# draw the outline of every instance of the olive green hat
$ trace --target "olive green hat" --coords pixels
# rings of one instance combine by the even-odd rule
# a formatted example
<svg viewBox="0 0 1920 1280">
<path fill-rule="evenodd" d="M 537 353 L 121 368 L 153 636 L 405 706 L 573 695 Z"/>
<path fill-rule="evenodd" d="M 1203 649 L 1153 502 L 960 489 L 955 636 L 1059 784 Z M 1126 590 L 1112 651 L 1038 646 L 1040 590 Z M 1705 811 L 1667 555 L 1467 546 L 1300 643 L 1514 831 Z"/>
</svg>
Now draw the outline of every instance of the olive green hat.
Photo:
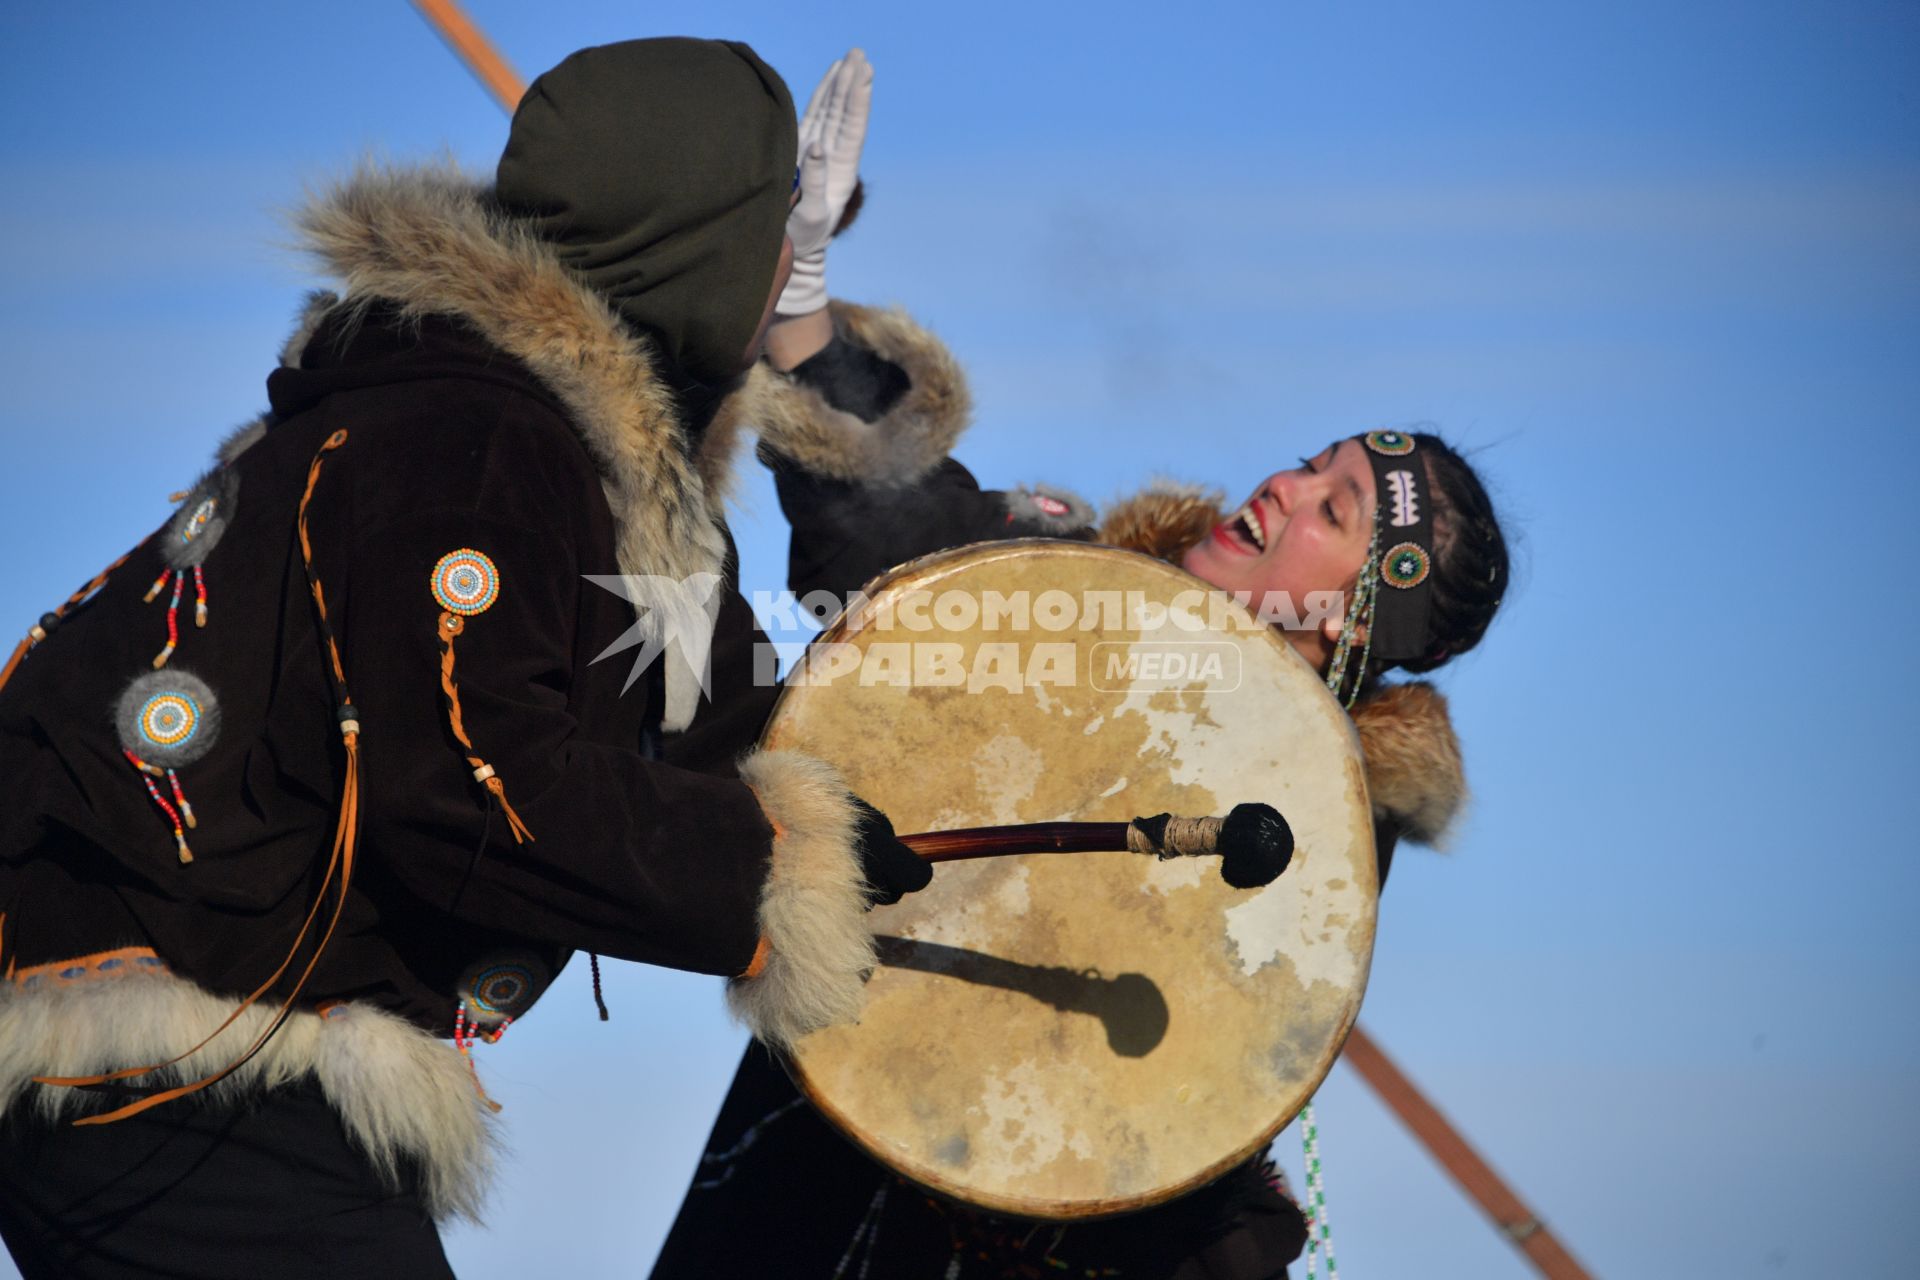
<svg viewBox="0 0 1920 1280">
<path fill-rule="evenodd" d="M 794 183 L 797 129 L 792 99 L 782 79 L 743 43 L 660 37 L 589 48 L 572 55 L 533 82 L 518 107 L 497 173 L 496 196 L 506 210 L 531 221 L 567 267 L 612 304 L 627 321 L 652 335 L 677 370 L 702 383 L 716 383 L 739 371 L 770 294 Z"/>
</svg>

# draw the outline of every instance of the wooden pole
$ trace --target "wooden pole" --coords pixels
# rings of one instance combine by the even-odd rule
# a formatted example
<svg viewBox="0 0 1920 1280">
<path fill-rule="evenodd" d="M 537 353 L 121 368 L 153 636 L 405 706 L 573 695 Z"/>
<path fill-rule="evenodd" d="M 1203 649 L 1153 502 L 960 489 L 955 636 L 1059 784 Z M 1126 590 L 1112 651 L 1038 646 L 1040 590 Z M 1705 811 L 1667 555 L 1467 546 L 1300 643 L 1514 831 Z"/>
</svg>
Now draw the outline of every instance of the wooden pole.
<svg viewBox="0 0 1920 1280">
<path fill-rule="evenodd" d="M 1361 1027 L 1355 1025 L 1346 1043 L 1343 1056 L 1442 1166 L 1493 1221 L 1497 1229 L 1512 1242 L 1547 1280 L 1591 1280 L 1590 1274 L 1578 1264 L 1541 1220 L 1532 1212 L 1387 1056 Z"/>
<path fill-rule="evenodd" d="M 412 0 L 415 6 L 507 112 L 512 114 L 524 94 L 525 84 L 504 57 L 454 0 Z"/>
</svg>

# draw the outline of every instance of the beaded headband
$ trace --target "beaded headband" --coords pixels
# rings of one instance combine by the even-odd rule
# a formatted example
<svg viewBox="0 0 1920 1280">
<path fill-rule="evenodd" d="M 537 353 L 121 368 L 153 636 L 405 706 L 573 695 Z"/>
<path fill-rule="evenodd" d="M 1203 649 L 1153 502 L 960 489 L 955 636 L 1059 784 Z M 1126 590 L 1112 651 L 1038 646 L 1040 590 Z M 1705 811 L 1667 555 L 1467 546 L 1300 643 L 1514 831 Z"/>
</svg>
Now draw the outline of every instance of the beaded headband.
<svg viewBox="0 0 1920 1280">
<path fill-rule="evenodd" d="M 1416 441 L 1412 435 L 1394 431 L 1373 431 L 1360 436 L 1375 475 L 1376 525 L 1385 548 L 1379 552 L 1378 577 L 1385 591 L 1375 597 L 1369 637 L 1371 652 L 1391 662 L 1423 657 L 1431 647 L 1429 628 L 1432 600 L 1433 535 L 1426 469 L 1416 458 Z"/>
<path fill-rule="evenodd" d="M 1368 662 L 1376 654 L 1388 661 L 1401 661 L 1426 655 L 1431 612 L 1433 548 L 1431 512 L 1424 466 L 1413 461 L 1418 443 L 1410 434 L 1384 430 L 1358 435 L 1374 472 L 1376 498 L 1374 528 L 1367 555 L 1357 579 L 1347 619 L 1328 670 L 1327 685 L 1350 707 L 1359 692 Z M 1355 635 L 1363 633 L 1359 665 L 1349 689 L 1348 681 Z"/>
</svg>

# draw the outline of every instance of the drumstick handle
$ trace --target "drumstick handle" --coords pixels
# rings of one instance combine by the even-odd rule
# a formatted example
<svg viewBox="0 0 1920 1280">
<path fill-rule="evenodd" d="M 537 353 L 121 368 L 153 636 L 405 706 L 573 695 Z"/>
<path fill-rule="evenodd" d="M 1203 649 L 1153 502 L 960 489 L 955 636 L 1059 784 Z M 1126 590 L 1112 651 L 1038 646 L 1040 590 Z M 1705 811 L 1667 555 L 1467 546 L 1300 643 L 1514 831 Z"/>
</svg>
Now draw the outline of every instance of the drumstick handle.
<svg viewBox="0 0 1920 1280">
<path fill-rule="evenodd" d="M 901 835 L 899 840 L 928 862 L 943 862 L 1023 854 L 1109 851 L 1129 848 L 1128 832 L 1132 824 L 1115 822 L 1103 823 L 1057 822 L 1049 823 L 972 828 Z"/>
<path fill-rule="evenodd" d="M 1127 825 L 1127 849 L 1132 852 L 1152 854 L 1162 859 L 1180 856 L 1208 856 L 1220 853 L 1220 836 L 1226 820 L 1221 817 L 1204 817 L 1186 818 L 1163 814 L 1149 818 L 1137 818 Z"/>
<path fill-rule="evenodd" d="M 1241 804 L 1225 817 L 1184 818 L 1166 814 L 1137 818 L 1128 823 L 1063 822 L 974 828 L 903 835 L 897 839 L 930 863 L 1024 854 L 1117 851 L 1151 854 L 1162 859 L 1184 856 L 1221 856 L 1221 877 L 1236 888 L 1253 888 L 1269 883 L 1285 870 L 1294 852 L 1293 836 L 1281 814 L 1264 804 Z"/>
</svg>

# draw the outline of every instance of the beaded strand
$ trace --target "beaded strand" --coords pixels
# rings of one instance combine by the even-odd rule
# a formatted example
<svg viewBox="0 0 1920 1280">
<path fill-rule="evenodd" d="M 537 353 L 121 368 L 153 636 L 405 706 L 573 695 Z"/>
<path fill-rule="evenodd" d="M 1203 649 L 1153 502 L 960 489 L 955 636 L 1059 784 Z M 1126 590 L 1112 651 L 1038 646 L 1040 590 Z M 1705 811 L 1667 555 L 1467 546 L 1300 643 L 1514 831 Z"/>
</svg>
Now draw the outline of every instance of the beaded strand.
<svg viewBox="0 0 1920 1280">
<path fill-rule="evenodd" d="M 719 1174 L 693 1183 L 693 1190 L 708 1190 L 724 1185 L 733 1175 L 737 1166 L 735 1162 L 758 1142 L 766 1129 L 775 1122 L 805 1105 L 805 1097 L 796 1097 L 763 1116 L 746 1130 L 733 1146 L 724 1151 L 703 1153 L 700 1159 L 701 1166 L 713 1166 L 720 1169 Z"/>
<path fill-rule="evenodd" d="M 865 1280 L 872 1260 L 874 1246 L 877 1241 L 880 1218 L 883 1216 L 891 1182 L 883 1179 L 834 1271 L 832 1280 L 842 1280 L 863 1242 L 866 1248 L 859 1274 L 860 1280 Z"/>
<path fill-rule="evenodd" d="M 182 571 L 171 571 L 173 579 L 173 588 L 167 612 L 167 641 L 160 653 L 152 660 L 152 667 L 157 670 L 165 666 L 177 647 L 179 637 L 178 628 L 178 612 L 187 575 Z"/>
<path fill-rule="evenodd" d="M 1365 560 L 1356 580 L 1352 603 L 1328 669 L 1327 686 L 1349 711 L 1358 698 L 1370 660 L 1373 635 L 1372 623 L 1381 579 L 1381 521 L 1377 510 L 1374 528 Z M 1351 690 L 1345 689 L 1356 632 L 1366 631 L 1366 638 L 1362 643 L 1359 667 L 1354 676 Z"/>
<path fill-rule="evenodd" d="M 194 860 L 185 835 L 185 829 L 197 826 L 174 769 L 163 770 L 145 761 L 131 751 L 123 749 L 123 753 L 139 772 L 149 794 L 155 804 L 166 816 L 171 824 L 181 864 L 190 864 Z M 165 777 L 169 782 L 174 796 L 178 803 L 178 808 L 166 798 L 155 784 L 154 778 Z"/>
<path fill-rule="evenodd" d="M 1317 1252 L 1325 1250 L 1328 1280 L 1337 1280 L 1337 1271 L 1327 1214 L 1316 1115 L 1310 1101 L 1301 1112 L 1306 1180 L 1308 1225 L 1307 1280 L 1316 1280 Z"/>
<path fill-rule="evenodd" d="M 457 1005 L 452 1038 L 458 1051 L 465 1060 L 476 1092 L 481 1101 L 493 1112 L 500 1112 L 503 1107 L 487 1094 L 478 1075 L 477 1066 L 471 1051 L 476 1038 L 488 1044 L 496 1044 L 513 1021 L 512 1016 L 506 1016 L 498 1027 L 489 1032 L 479 1028 L 477 1023 L 469 1023 L 464 1000 Z"/>
</svg>

